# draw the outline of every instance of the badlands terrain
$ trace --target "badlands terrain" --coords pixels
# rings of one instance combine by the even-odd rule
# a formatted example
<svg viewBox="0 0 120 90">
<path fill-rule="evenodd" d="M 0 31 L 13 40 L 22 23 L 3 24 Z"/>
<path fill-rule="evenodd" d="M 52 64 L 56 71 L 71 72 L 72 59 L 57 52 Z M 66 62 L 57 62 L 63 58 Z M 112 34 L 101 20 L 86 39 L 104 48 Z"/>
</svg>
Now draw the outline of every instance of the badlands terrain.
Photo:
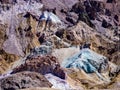
<svg viewBox="0 0 120 90">
<path fill-rule="evenodd" d="M 120 0 L 0 0 L 0 90 L 86 90 L 93 89 L 97 90 L 102 89 L 119 90 L 120 86 Z"/>
</svg>

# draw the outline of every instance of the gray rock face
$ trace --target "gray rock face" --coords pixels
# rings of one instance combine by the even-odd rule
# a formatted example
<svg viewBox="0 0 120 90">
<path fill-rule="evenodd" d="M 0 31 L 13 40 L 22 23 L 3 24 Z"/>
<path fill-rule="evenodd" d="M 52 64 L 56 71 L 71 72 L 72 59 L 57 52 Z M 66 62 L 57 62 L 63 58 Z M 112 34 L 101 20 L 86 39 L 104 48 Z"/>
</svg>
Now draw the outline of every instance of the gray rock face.
<svg viewBox="0 0 120 90">
<path fill-rule="evenodd" d="M 55 12 L 58 17 L 63 21 L 68 23 L 66 19 L 67 12 L 69 9 L 70 8 L 79 0 L 41 0 L 46 9 L 54 10 L 55 8 Z"/>
<path fill-rule="evenodd" d="M 32 34 L 34 33 L 35 34 L 37 33 L 33 31 L 34 26 L 37 26 L 29 23 L 30 21 L 31 23 L 30 19 L 31 21 L 30 17 L 25 17 L 25 16 L 29 11 L 29 9 L 31 13 L 35 13 L 37 14 L 36 16 L 41 14 L 41 12 L 42 11 L 38 10 L 42 8 L 42 4 L 38 2 L 38 3 L 34 0 L 25 0 L 27 1 L 23 0 L 2 0 L 0 1 L 6 4 L 1 4 L 0 7 L 1 12 L 0 17 L 0 23 L 4 25 L 5 23 L 7 27 L 6 28 L 6 36 L 8 37 L 3 44 L 2 48 L 3 48 L 4 51 L 10 54 L 15 54 L 13 55 L 22 56 L 22 57 L 26 54 L 26 50 L 27 46 L 29 48 L 30 46 L 30 48 L 39 43 L 40 42 L 36 43 L 37 40 L 35 42 L 33 40 L 34 44 L 32 42 L 32 38 L 35 37 L 37 39 L 36 36 Z M 9 8 L 9 10 L 2 10 L 2 8 Z M 14 3 L 15 1 L 16 3 L 12 5 L 11 3 Z M 26 21 L 29 20 L 29 22 Z"/>
<path fill-rule="evenodd" d="M 43 75 L 33 72 L 19 72 L 21 73 L 14 74 L 10 76 L 4 78 L 0 80 L 0 90 L 15 90 L 27 88 L 36 87 L 51 87 L 52 85 Z"/>
<path fill-rule="evenodd" d="M 52 52 L 52 47 L 44 45 L 39 46 L 41 47 L 35 48 L 32 50 L 30 55 L 28 56 L 30 57 L 35 56 L 39 55 L 37 56 L 41 55 L 45 55 L 48 54 Z"/>
<path fill-rule="evenodd" d="M 10 36 L 8 40 L 4 42 L 4 44 L 3 48 L 6 52 L 18 55 L 18 56 L 21 55 L 19 56 L 24 56 L 24 53 L 22 52 L 22 48 L 18 41 L 19 40 L 15 38 L 17 37 L 13 35 L 11 35 L 11 38 Z"/>
</svg>

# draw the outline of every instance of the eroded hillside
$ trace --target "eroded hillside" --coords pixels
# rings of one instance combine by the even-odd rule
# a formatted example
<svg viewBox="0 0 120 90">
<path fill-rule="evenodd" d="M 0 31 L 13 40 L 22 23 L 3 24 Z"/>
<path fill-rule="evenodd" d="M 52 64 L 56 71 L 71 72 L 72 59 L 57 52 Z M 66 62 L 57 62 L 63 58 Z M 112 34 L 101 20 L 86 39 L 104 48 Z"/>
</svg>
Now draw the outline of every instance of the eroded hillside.
<svg viewBox="0 0 120 90">
<path fill-rule="evenodd" d="M 60 89 L 78 89 L 82 90 L 87 89 L 116 89 L 120 88 L 120 82 L 119 78 L 120 68 L 120 6 L 120 0 L 0 0 L 0 76 L 0 90 L 24 89 L 28 90 L 33 87 L 37 89 L 45 87 L 45 88 Z M 22 76 L 17 79 L 18 75 Z"/>
</svg>

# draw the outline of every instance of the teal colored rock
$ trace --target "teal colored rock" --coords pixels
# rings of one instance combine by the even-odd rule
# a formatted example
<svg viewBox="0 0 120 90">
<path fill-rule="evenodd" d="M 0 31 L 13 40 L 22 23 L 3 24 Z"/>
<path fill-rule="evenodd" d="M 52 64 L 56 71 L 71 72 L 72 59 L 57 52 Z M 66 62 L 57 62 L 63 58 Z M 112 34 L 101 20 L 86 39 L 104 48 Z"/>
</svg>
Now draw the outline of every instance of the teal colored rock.
<svg viewBox="0 0 120 90">
<path fill-rule="evenodd" d="M 62 66 L 66 68 L 73 68 L 82 69 L 87 73 L 92 73 L 96 71 L 100 72 L 106 70 L 108 67 L 108 63 L 107 58 L 99 54 L 98 54 L 91 50 L 86 48 L 87 49 L 83 49 L 78 53 L 71 57 L 67 59 L 62 62 Z"/>
</svg>

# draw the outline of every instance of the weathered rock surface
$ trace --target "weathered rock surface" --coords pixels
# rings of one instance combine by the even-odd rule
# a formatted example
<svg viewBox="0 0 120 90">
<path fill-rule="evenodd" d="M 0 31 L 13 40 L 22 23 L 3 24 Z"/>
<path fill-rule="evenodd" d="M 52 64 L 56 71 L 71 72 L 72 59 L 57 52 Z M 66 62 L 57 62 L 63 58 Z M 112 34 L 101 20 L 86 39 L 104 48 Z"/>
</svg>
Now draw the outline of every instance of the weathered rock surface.
<svg viewBox="0 0 120 90">
<path fill-rule="evenodd" d="M 111 62 L 112 62 L 116 64 L 116 65 L 120 65 L 120 52 L 119 51 L 117 52 L 113 54 L 112 53 Z"/>
<path fill-rule="evenodd" d="M 73 4 L 74 5 L 78 0 L 73 0 L 75 1 L 71 0 L 67 1 L 69 0 L 58 0 L 60 1 L 56 0 L 41 0 L 45 8 L 46 9 L 55 11 L 55 13 L 60 19 L 66 23 L 68 23 L 66 19 L 66 18 L 68 14 L 67 12 L 69 11 L 69 8 L 71 8 Z"/>
<path fill-rule="evenodd" d="M 120 60 L 117 57 L 119 54 L 119 40 L 118 36 L 113 36 L 113 33 L 111 32 L 105 32 L 110 34 L 108 35 L 112 38 L 109 38 L 109 37 L 98 32 L 94 29 L 90 27 L 86 24 L 84 22 L 80 22 L 78 23 L 76 24 L 78 25 L 75 25 L 66 29 L 67 30 L 60 30 L 56 32 L 56 35 L 62 39 L 64 41 L 68 43 L 72 46 L 73 45 L 77 46 L 78 44 L 80 47 L 81 48 L 89 48 L 96 52 L 101 54 L 109 58 L 109 60 L 113 60 L 111 59 L 114 58 L 116 54 L 116 59 L 118 61 Z M 117 37 L 116 40 L 113 40 L 113 38 L 114 38 Z"/>
<path fill-rule="evenodd" d="M 38 87 L 46 87 L 50 88 L 52 85 L 44 76 L 38 73 L 34 72 L 19 72 L 21 73 L 17 73 L 1 79 L 0 82 L 0 89 L 3 90 L 15 90 L 27 88 Z"/>
<path fill-rule="evenodd" d="M 120 0 L 0 0 L 0 74 L 4 73 L 0 78 L 5 78 L 11 75 L 11 71 L 16 74 L 18 72 L 25 71 L 29 71 L 38 72 L 44 75 L 49 73 L 50 79 L 57 89 L 56 81 L 58 80 L 58 85 L 63 89 L 68 88 L 65 83 L 69 84 L 72 89 L 103 89 L 115 89 L 119 88 L 119 73 L 120 69 L 119 68 L 120 60 L 119 55 L 120 57 L 120 16 Z M 75 67 L 73 68 L 61 68 L 61 64 L 69 57 L 69 60 L 66 65 L 70 67 Z M 83 49 L 83 51 L 80 55 L 80 49 Z M 77 53 L 77 57 L 73 55 Z M 89 50 L 85 50 L 86 47 Z M 107 58 L 101 58 L 105 56 Z M 67 73 L 67 76 L 64 74 Z M 72 57 L 74 58 L 70 59 Z"/>
<path fill-rule="evenodd" d="M 62 64 L 63 60 L 64 60 L 72 56 L 80 51 L 79 46 L 78 48 L 74 47 L 71 47 L 67 48 L 62 48 L 53 50 L 52 55 L 56 57 L 57 58 L 58 58 L 59 63 Z"/>
<path fill-rule="evenodd" d="M 52 74 L 57 76 L 63 79 L 65 79 L 65 74 L 63 70 L 61 69 L 60 65 L 57 60 L 56 57 L 48 55 L 44 56 L 38 56 L 31 58 L 27 59 L 26 62 L 18 67 L 14 68 L 12 74 L 15 73 L 23 71 L 29 71 L 36 72 L 40 73 L 44 75 L 49 73 L 53 73 Z"/>
<path fill-rule="evenodd" d="M 97 71 L 100 72 L 107 71 L 108 69 L 108 62 L 107 58 L 96 53 L 88 49 L 83 49 L 78 53 L 77 53 L 71 57 L 69 57 L 66 61 L 65 59 L 62 63 L 62 66 L 68 68 L 75 68 L 82 69 L 87 73 L 92 73 Z"/>
<path fill-rule="evenodd" d="M 49 82 L 53 84 L 52 88 L 55 88 L 64 90 L 68 89 L 72 89 L 68 82 L 66 80 L 60 79 L 60 78 L 55 76 L 51 74 L 46 74 L 45 76 L 48 80 Z"/>
<path fill-rule="evenodd" d="M 108 87 L 106 88 L 110 89 L 114 88 L 115 89 L 119 89 L 120 87 L 120 75 L 119 75 L 113 80 L 112 84 L 108 85 Z"/>
</svg>

